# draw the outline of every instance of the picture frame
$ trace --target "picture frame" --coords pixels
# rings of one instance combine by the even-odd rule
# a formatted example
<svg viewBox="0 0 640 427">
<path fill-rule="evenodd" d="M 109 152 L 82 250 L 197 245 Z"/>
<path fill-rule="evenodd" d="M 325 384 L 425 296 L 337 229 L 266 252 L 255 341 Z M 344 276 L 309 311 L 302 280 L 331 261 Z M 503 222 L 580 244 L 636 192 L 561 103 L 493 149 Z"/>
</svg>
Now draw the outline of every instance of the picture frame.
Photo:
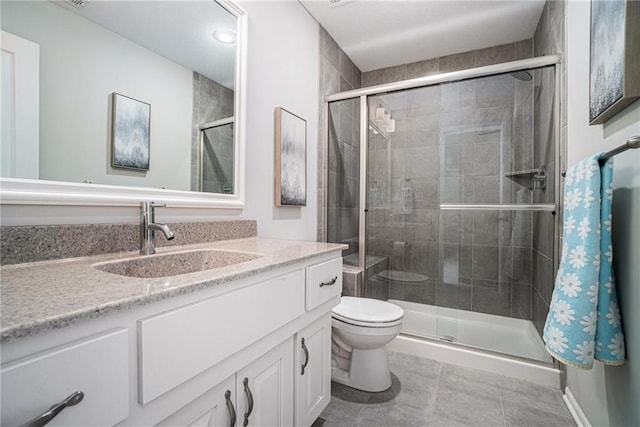
<svg viewBox="0 0 640 427">
<path fill-rule="evenodd" d="M 589 125 L 602 124 L 640 97 L 640 28 L 640 2 L 631 0 L 602 1 L 598 0 L 591 0 L 590 52 L 590 68 Z"/>
<path fill-rule="evenodd" d="M 306 206 L 306 120 L 278 106 L 274 113 L 275 119 L 275 206 Z"/>
<path fill-rule="evenodd" d="M 111 136 L 112 154 L 112 167 L 148 171 L 150 162 L 150 104 L 115 92 L 112 95 L 112 132 Z"/>
</svg>

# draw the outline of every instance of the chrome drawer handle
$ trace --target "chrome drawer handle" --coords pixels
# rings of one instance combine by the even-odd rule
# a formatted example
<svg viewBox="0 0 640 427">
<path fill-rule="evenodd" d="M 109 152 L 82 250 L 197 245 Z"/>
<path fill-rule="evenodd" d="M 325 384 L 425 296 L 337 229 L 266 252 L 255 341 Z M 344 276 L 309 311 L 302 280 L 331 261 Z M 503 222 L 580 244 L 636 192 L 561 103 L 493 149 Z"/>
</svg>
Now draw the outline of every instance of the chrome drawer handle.
<svg viewBox="0 0 640 427">
<path fill-rule="evenodd" d="M 249 417 L 251 414 L 253 410 L 254 403 L 252 393 L 250 389 L 248 384 L 249 382 L 248 378 L 244 378 L 243 382 L 245 393 L 247 397 L 248 403 L 248 409 L 246 413 L 245 411 L 243 426 L 245 427 L 248 425 L 249 421 Z"/>
<path fill-rule="evenodd" d="M 50 407 L 48 411 L 22 425 L 21 427 L 40 427 L 45 425 L 58 415 L 62 410 L 69 406 L 73 406 L 81 402 L 84 397 L 84 393 L 81 391 L 76 391 L 68 397 L 63 401 Z"/>
<path fill-rule="evenodd" d="M 231 427 L 235 427 L 236 421 L 236 413 L 233 404 L 230 399 L 231 393 L 228 389 L 225 393 L 225 397 L 226 403 L 230 417 L 230 421 L 229 426 Z"/>
<path fill-rule="evenodd" d="M 327 286 L 331 286 L 335 284 L 337 280 L 338 277 L 337 276 L 333 276 L 335 277 L 328 282 L 321 282 L 319 286 L 320 287 Z"/>
<path fill-rule="evenodd" d="M 305 370 L 309 362 L 309 353 L 305 343 L 305 339 L 303 338 L 301 338 L 301 342 L 302 348 L 305 354 L 305 361 L 301 368 L 301 375 L 303 375 L 305 374 Z"/>
</svg>

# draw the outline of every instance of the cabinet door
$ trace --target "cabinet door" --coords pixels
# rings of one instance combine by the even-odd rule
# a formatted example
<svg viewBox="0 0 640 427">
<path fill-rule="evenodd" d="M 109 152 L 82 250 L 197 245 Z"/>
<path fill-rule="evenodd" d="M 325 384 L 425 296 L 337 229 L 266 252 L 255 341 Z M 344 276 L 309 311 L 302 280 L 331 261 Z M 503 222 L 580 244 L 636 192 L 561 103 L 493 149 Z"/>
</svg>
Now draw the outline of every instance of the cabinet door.
<svg viewBox="0 0 640 427">
<path fill-rule="evenodd" d="M 268 352 L 237 373 L 236 378 L 236 384 L 238 400 L 238 426 L 293 426 L 293 369 L 293 338 L 289 338 L 284 342 Z"/>
<path fill-rule="evenodd" d="M 296 398 L 295 425 L 300 427 L 311 425 L 329 403 L 331 397 L 330 393 L 331 381 L 331 319 L 329 314 L 303 329 L 296 336 L 296 364 L 295 368 L 296 384 L 295 390 Z"/>
<path fill-rule="evenodd" d="M 227 427 L 237 425 L 233 419 L 237 409 L 236 401 L 236 377 L 233 375 L 200 396 L 188 404 L 159 423 L 158 426 L 169 427 L 169 426 L 182 427 L 186 426 L 203 427 Z"/>
</svg>

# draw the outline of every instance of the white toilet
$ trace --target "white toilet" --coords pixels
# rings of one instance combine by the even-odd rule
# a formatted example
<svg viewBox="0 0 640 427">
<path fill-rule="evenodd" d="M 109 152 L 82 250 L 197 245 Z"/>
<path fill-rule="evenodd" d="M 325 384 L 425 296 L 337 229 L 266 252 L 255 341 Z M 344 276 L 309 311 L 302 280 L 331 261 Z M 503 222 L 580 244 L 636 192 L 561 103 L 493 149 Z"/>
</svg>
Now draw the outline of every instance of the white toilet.
<svg viewBox="0 0 640 427">
<path fill-rule="evenodd" d="M 378 392 L 388 389 L 391 385 L 391 378 L 388 361 L 386 344 L 392 341 L 399 333 L 401 329 L 404 312 L 402 308 L 394 304 L 374 299 L 350 297 L 341 297 L 341 303 L 332 310 L 332 380 L 356 389 L 371 392 Z"/>
</svg>

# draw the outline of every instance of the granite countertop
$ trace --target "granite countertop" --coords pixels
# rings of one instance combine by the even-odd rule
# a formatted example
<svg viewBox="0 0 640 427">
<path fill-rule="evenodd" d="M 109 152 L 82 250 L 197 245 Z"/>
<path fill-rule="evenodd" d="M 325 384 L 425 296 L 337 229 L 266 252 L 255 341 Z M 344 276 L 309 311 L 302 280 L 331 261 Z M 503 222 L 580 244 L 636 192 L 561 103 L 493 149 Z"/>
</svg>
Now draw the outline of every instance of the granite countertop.
<svg viewBox="0 0 640 427">
<path fill-rule="evenodd" d="M 105 272 L 92 267 L 93 264 L 141 256 L 136 252 L 125 252 L 78 258 L 71 258 L 6 266 L 0 268 L 0 342 L 6 342 L 16 338 L 32 335 L 51 329 L 59 328 L 91 318 L 206 288 L 285 266 L 321 254 L 344 249 L 346 245 L 338 244 L 257 238 L 249 238 L 191 245 L 157 248 L 158 254 L 201 249 L 219 249 L 250 254 L 261 254 L 259 258 L 226 267 L 174 276 L 151 278 L 135 278 Z"/>
</svg>

